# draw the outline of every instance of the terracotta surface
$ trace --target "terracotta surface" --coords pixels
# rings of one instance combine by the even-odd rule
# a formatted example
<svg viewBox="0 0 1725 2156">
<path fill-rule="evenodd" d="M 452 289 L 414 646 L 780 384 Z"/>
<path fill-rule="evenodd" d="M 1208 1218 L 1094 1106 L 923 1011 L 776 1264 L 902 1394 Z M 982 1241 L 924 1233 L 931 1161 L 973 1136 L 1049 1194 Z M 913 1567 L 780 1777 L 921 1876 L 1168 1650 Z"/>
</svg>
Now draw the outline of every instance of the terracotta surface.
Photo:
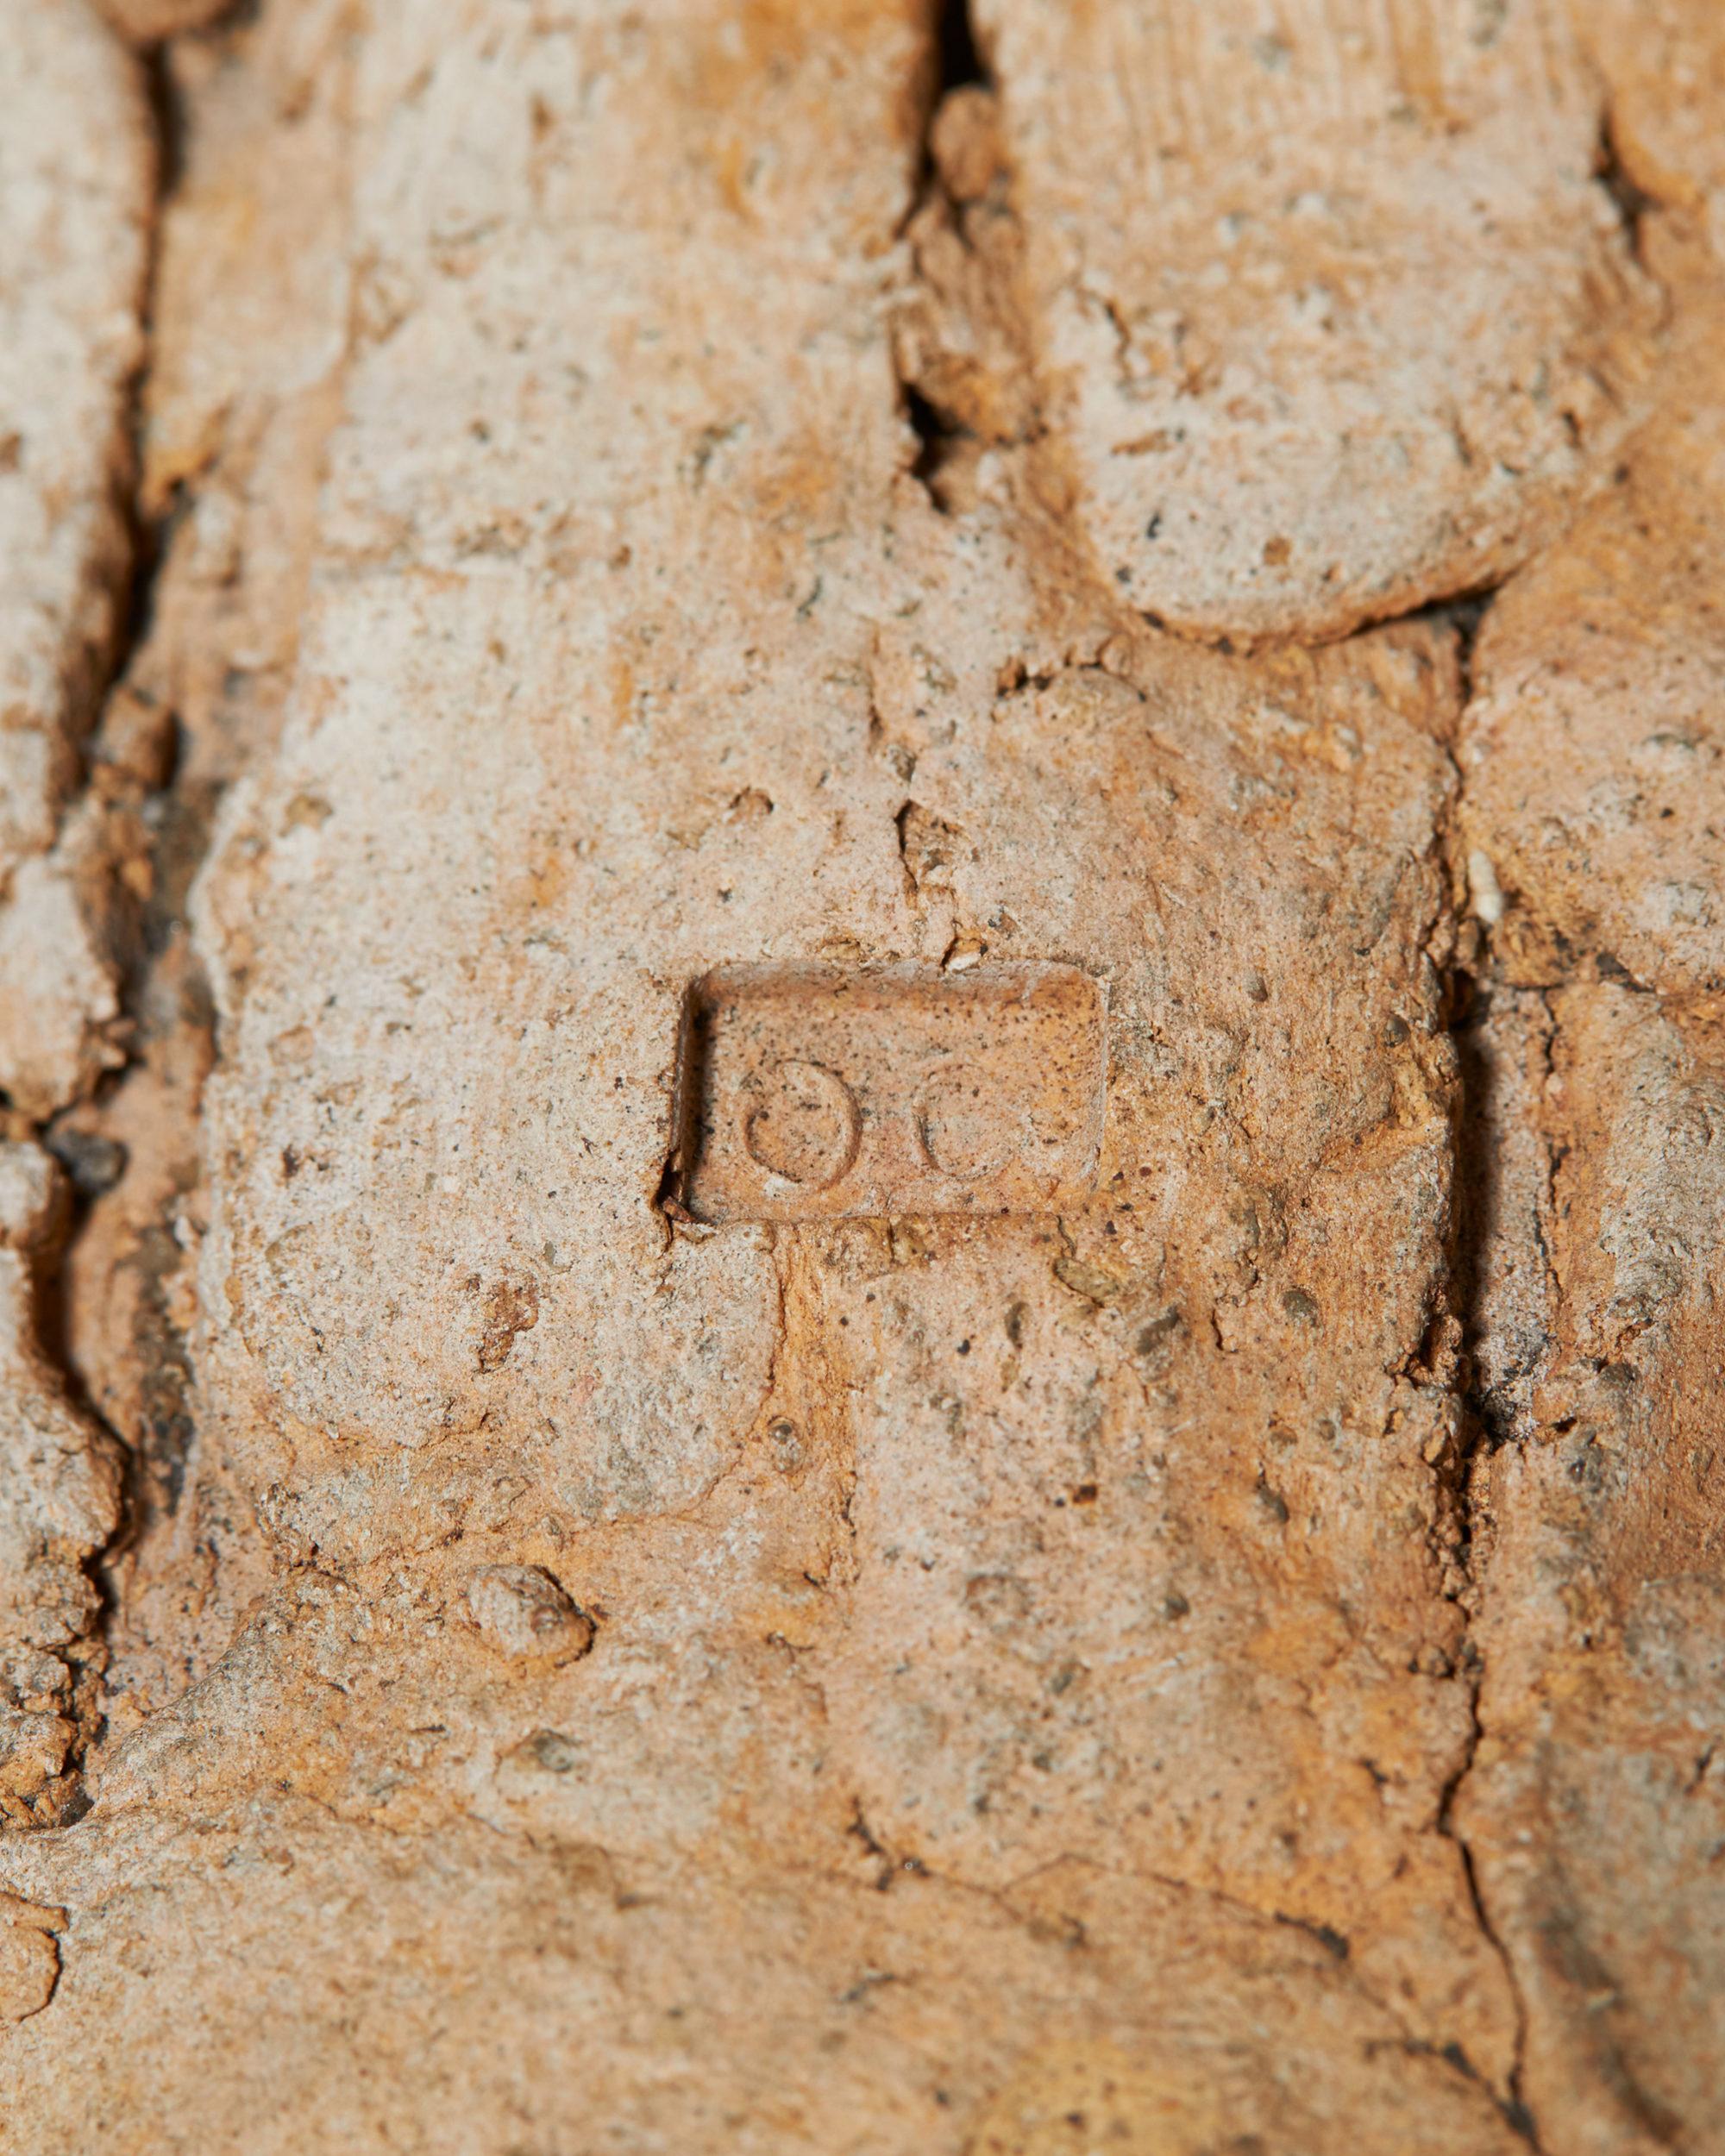
<svg viewBox="0 0 1725 2156">
<path fill-rule="evenodd" d="M 0 1176 L 0 2140 L 28 2151 L 899 2152 L 975 2156 L 1478 2156 L 1725 2150 L 1720 1181 L 1725 1096 L 1716 533 L 1725 488 L 1725 21 L 1697 4 L 981 5 L 970 30 L 912 0 L 530 9 L 508 0 L 274 0 L 214 23 L 113 10 L 144 60 L 74 0 L 10 0 L 28 77 L 0 132 L 1 379 L 34 385 L 0 498 L 0 551 L 42 596 L 0 616 L 0 665 L 41 686 L 8 721 Z"/>
</svg>

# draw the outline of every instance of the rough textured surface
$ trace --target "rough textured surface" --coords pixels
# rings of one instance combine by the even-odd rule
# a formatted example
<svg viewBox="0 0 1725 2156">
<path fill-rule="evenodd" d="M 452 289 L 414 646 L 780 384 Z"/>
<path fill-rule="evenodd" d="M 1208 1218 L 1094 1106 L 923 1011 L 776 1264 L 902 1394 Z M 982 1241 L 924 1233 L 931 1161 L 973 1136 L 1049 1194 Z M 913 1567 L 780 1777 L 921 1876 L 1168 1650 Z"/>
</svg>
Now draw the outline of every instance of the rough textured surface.
<svg viewBox="0 0 1725 2156">
<path fill-rule="evenodd" d="M 15 1895 L 0 1896 L 0 2021 L 18 2022 L 41 2010 L 52 1998 L 58 1979 L 60 1962 L 53 1934 L 65 1919 L 65 1911 L 35 1906 Z"/>
<path fill-rule="evenodd" d="M 1159 1 L 1140 9 L 986 0 L 981 23 L 998 71 L 1026 230 L 1029 325 L 1047 423 L 1068 440 L 1081 523 L 1101 564 L 1134 605 L 1201 634 L 1329 634 L 1496 580 L 1559 523 L 1576 494 L 1602 475 L 1646 378 L 1659 309 L 1597 174 L 1603 106 L 1562 0 L 1414 0 Z"/>
<path fill-rule="evenodd" d="M 42 1351 L 38 1281 L 53 1254 L 65 1216 L 57 1173 L 52 1161 L 30 1144 L 0 1143 L 0 1816 L 15 1824 L 56 1818 L 83 1712 L 89 1711 L 89 1642 L 99 1598 L 82 1567 L 105 1545 L 118 1523 L 118 1471 L 112 1449 L 90 1420 L 76 1409 Z"/>
<path fill-rule="evenodd" d="M 83 5 L 9 0 L 0 17 L 10 81 L 0 154 L 0 1089 L 31 1116 L 47 1115 L 121 1060 L 118 987 L 107 925 L 106 838 L 99 792 L 79 802 L 80 755 L 126 599 L 129 551 L 120 495 L 127 468 L 126 401 L 139 360 L 151 164 L 141 97 L 129 65 Z"/>
<path fill-rule="evenodd" d="M 1721 41 L 1703 7 L 1535 6 L 983 8 L 980 69 L 918 0 L 530 11 L 505 0 L 273 0 L 160 59 L 179 152 L 159 207 L 137 502 L 154 568 L 89 759 L 56 796 L 97 831 L 85 884 L 128 1043 L 8 1110 L 1 1626 L 15 1697 L 0 1852 L 0 2137 L 27 2149 L 925 2152 L 977 2156 L 1712 2152 L 1721 2142 L 1720 1181 L 1716 521 Z M 1043 981 L 1094 983 L 1046 1021 L 963 1030 Z M 69 11 L 91 80 L 126 84 L 122 50 Z M 1026 1134 L 1075 1149 L 1057 1175 L 1004 1161 Z M 1488 605 L 1431 607 L 1526 565 Z"/>
<path fill-rule="evenodd" d="M 1533 987 L 1557 981 L 1580 968 L 1648 987 L 1715 1021 L 1725 1016 L 1725 578 L 1716 542 L 1725 492 L 1725 408 L 1721 397 L 1725 291 L 1708 274 L 1679 313 L 1657 418 L 1636 436 L 1622 465 L 1621 483 L 1496 605 L 1476 655 L 1480 693 L 1462 749 L 1469 843 L 1506 903 L 1498 939 L 1511 979 Z"/>
<path fill-rule="evenodd" d="M 1538 1222 L 1546 1257 L 1549 1344 L 1533 1392 L 1534 1434 L 1480 1463 L 1490 1524 L 1478 1638 L 1486 1672 L 1479 1705 L 1484 1739 L 1460 1806 L 1488 1911 L 1509 1948 L 1529 2013 L 1527 2093 L 1558 2147 L 1584 2150 L 1716 2145 L 1717 2002 L 1725 1985 L 1725 1910 L 1714 1883 L 1725 1840 L 1725 1784 L 1716 1758 L 1725 1700 L 1725 1584 L 1717 1401 L 1722 1378 L 1717 1249 L 1724 1190 L 1725 1070 L 1645 997 L 1607 983 L 1561 989 L 1550 999 L 1551 1031 L 1536 1126 L 1556 1165 Z"/>
</svg>

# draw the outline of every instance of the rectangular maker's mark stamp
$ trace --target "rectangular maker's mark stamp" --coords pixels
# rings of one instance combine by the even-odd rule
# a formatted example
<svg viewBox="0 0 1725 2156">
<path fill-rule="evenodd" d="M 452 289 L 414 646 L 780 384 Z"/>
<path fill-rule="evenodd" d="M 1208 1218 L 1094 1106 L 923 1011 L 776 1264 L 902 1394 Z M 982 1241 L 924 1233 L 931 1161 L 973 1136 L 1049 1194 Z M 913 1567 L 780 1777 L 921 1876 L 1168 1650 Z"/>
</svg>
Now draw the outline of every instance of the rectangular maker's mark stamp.
<svg viewBox="0 0 1725 2156">
<path fill-rule="evenodd" d="M 810 966 L 741 965 L 712 971 L 690 989 L 681 1055 L 671 1194 L 687 1214 L 704 1223 L 1054 1211 L 1093 1185 L 1101 1139 L 1106 1072 L 1105 1005 L 1101 984 L 1070 964 L 1021 962 L 956 975 L 909 964 L 844 972 Z"/>
</svg>

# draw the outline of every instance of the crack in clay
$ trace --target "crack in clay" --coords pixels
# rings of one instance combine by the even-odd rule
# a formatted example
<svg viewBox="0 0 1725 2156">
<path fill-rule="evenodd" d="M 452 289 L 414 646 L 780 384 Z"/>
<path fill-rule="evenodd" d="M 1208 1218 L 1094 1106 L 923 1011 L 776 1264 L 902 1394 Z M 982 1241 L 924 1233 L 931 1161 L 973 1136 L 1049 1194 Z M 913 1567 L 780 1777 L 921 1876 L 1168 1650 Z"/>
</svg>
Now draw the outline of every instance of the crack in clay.
<svg viewBox="0 0 1725 2156">
<path fill-rule="evenodd" d="M 932 143 L 935 121 L 946 98 L 962 86 L 988 87 L 989 78 L 980 57 L 968 0 L 943 0 L 934 26 L 934 69 L 927 95 L 918 148 L 919 172 L 902 228 L 906 230 L 944 192 Z M 901 367 L 896 371 L 900 410 L 918 446 L 906 468 L 938 515 L 949 513 L 937 485 L 938 473 L 964 431 Z"/>
<path fill-rule="evenodd" d="M 1539 2156 L 1545 2156 L 1530 2116 L 1518 2100 L 1502 2103 L 1458 2042 L 1438 2045 L 1413 2034 L 1393 2002 L 1351 1965 L 1352 1941 L 1328 1924 L 1264 1908 L 1220 1889 L 1140 1865 L 1113 1867 L 1080 1852 L 1063 1852 L 1000 1883 L 969 1879 L 918 1858 L 904 1857 L 879 1838 L 868 1820 L 860 1796 L 854 1796 L 852 1816 L 844 1833 L 861 1844 L 864 1856 L 881 1867 L 869 1884 L 875 1891 L 888 1892 L 901 1876 L 979 1899 L 1014 1923 L 1034 1930 L 1046 1922 L 1046 1916 L 1022 1906 L 1025 1895 L 1039 1880 L 1069 1869 L 1108 1877 L 1126 1877 L 1230 1915 L 1268 1934 L 1280 1929 L 1298 1934 L 1319 1948 L 1347 1987 L 1377 2009 L 1396 2029 L 1398 2046 L 1409 2056 L 1427 2059 L 1479 2088 Z M 1089 1944 L 1082 1920 L 1069 1916 L 1072 1945 L 1082 1947 Z M 828 1877 L 850 1880 L 850 1875 L 828 1872 Z"/>
<path fill-rule="evenodd" d="M 34 1132 L 67 1170 L 74 1202 L 66 1232 L 40 1284 L 38 1337 L 41 1353 L 70 1406 L 111 1445 L 122 1469 L 115 1529 L 84 1564 L 101 1600 L 85 1641 L 104 1664 L 119 1604 L 113 1564 L 135 1544 L 154 1507 L 178 1509 L 196 1436 L 189 1406 L 192 1375 L 185 1342 L 171 1313 L 166 1281 L 183 1259 L 171 1213 L 142 1228 L 134 1265 L 141 1296 L 130 1340 L 139 1363 L 142 1429 L 130 1440 L 91 1391 L 73 1353 L 67 1292 L 75 1252 L 91 1223 L 95 1202 L 120 1181 L 128 1163 L 125 1149 L 69 1121 L 85 1103 L 75 1101 Z M 191 506 L 185 482 L 154 513 L 145 504 L 147 396 L 155 360 L 165 213 L 183 177 L 185 122 L 165 47 L 140 54 L 141 107 L 150 139 L 153 190 L 144 212 L 146 252 L 140 310 L 141 360 L 129 385 L 122 423 L 129 449 L 125 492 L 118 505 L 126 541 L 112 645 L 92 697 L 92 741 L 99 747 L 103 719 L 126 694 L 155 624 L 158 587 L 173 532 Z M 116 956 L 127 1051 L 112 1084 L 141 1064 L 137 1039 L 153 972 L 181 917 L 189 885 L 208 847 L 215 802 L 177 790 L 169 711 L 141 689 L 134 701 L 154 715 L 157 779 L 145 792 L 154 810 L 147 893 L 129 893 L 120 862 L 108 864 L 110 894 L 124 910 Z M 70 1789 L 59 1822 L 70 1825 L 91 1808 L 84 1779 L 107 1715 L 100 1689 L 78 1720 L 68 1762 Z M 88 1172 L 101 1148 L 115 1156 L 111 1172 Z M 196 968 L 191 992 L 207 1021 L 208 998 Z M 97 782 L 93 757 L 86 761 L 85 793 Z"/>
<path fill-rule="evenodd" d="M 899 235 L 914 237 L 915 226 L 932 212 L 942 212 L 967 255 L 973 252 L 964 226 L 961 204 L 953 197 L 942 173 L 934 141 L 937 124 L 952 97 L 966 91 L 992 92 L 994 74 L 980 47 L 969 0 L 941 0 L 933 25 L 933 68 L 926 93 L 919 144 L 917 179 Z M 892 344 L 900 408 L 917 446 L 905 467 L 937 514 L 947 517 L 955 512 L 941 483 L 944 470 L 978 439 L 960 413 L 943 403 L 933 383 L 919 379 L 900 353 L 895 338 Z M 913 284 L 936 297 L 918 266 Z"/>
<path fill-rule="evenodd" d="M 1538 2122 L 1522 2092 L 1530 2015 L 1512 1958 L 1491 1920 L 1479 1885 L 1473 1853 L 1456 1820 L 1458 1796 L 1474 1769 L 1485 1732 L 1479 1711 L 1484 1663 L 1473 1631 L 1480 1577 L 1476 1568 L 1479 1515 L 1475 1462 L 1492 1432 L 1473 1401 L 1469 1367 L 1479 1338 L 1484 1247 L 1498 1224 L 1473 1214 L 1467 1202 L 1466 1170 L 1471 1151 L 1486 1140 L 1478 1079 L 1460 1041 L 1471 981 L 1468 960 L 1478 958 L 1463 947 L 1452 950 L 1442 978 L 1450 1031 L 1458 1050 L 1458 1101 L 1452 1125 L 1451 1185 L 1455 1222 L 1448 1279 L 1460 1332 L 1459 1351 L 1446 1382 L 1458 1415 L 1458 1437 L 1434 1463 L 1434 1476 L 1447 1485 L 1460 1536 L 1454 1555 L 1465 1583 L 1456 1599 L 1463 1616 L 1458 1673 L 1467 1708 L 1468 1727 L 1463 1757 L 1439 1797 L 1436 1827 L 1458 1849 L 1472 1918 L 1502 1967 L 1515 2012 L 1514 2039 L 1503 2115 L 1536 2152 L 1542 2149 Z M 1474 651 L 1494 593 L 1484 591 L 1441 611 L 1454 623 L 1457 636 L 1458 724 L 1475 696 Z M 1452 744 L 1445 747 L 1454 780 L 1439 831 L 1440 843 L 1453 856 L 1466 775 Z"/>
<path fill-rule="evenodd" d="M 29 1125 L 30 1136 L 61 1164 L 72 1199 L 72 1213 L 47 1262 L 37 1269 L 30 1317 L 30 1346 L 69 1410 L 122 1465 L 112 1532 L 83 1559 L 79 1568 L 98 1597 L 91 1617 L 58 1656 L 76 1674 L 80 1666 L 97 1678 L 95 1687 L 74 1683 L 68 1706 L 72 1733 L 51 1814 L 33 1823 L 69 1827 L 91 1808 L 85 1782 L 89 1754 L 104 1720 L 100 1683 L 115 1605 L 106 1564 L 131 1532 L 138 1460 L 85 1382 L 67 1345 L 66 1284 L 72 1249 L 87 1222 L 91 1199 L 117 1179 L 125 1161 L 121 1149 L 63 1125 L 76 1100 L 59 1104 Z M 154 300 L 159 273 L 162 211 L 179 168 L 179 132 L 166 62 L 157 53 L 142 60 L 142 109 L 150 135 L 150 197 L 142 211 L 144 257 L 139 306 L 140 358 L 126 384 L 116 429 L 128 450 L 113 498 L 123 542 L 115 565 L 113 631 L 98 673 L 88 687 L 89 724 L 77 730 L 85 743 L 81 789 L 61 810 L 60 830 L 91 797 L 115 802 L 111 814 L 124 816 L 126 803 L 101 789 L 101 722 L 123 684 L 150 628 L 154 580 L 163 556 L 162 528 L 141 511 L 145 391 L 153 359 Z M 106 896 L 124 924 L 110 939 L 118 948 L 141 941 L 145 906 L 128 898 L 122 862 L 111 856 L 106 865 Z M 116 948 L 122 1025 L 134 1026 L 139 971 L 135 952 Z M 129 1038 L 122 1069 L 136 1060 Z"/>
</svg>

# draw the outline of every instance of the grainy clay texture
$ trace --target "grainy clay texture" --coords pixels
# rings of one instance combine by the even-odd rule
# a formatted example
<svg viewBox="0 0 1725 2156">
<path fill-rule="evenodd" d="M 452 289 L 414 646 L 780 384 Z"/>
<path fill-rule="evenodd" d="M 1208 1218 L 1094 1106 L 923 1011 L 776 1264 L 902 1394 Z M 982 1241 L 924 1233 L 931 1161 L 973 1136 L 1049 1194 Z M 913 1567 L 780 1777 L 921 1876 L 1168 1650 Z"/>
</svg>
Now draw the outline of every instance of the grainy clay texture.
<svg viewBox="0 0 1725 2156">
<path fill-rule="evenodd" d="M 254 8 L 0 0 L 0 2147 L 23 2151 L 662 2156 L 1652 2156 L 1725 2152 L 1725 16 L 1709 0 L 979 0 L 974 21 L 919 0 L 261 1 Z"/>
</svg>

